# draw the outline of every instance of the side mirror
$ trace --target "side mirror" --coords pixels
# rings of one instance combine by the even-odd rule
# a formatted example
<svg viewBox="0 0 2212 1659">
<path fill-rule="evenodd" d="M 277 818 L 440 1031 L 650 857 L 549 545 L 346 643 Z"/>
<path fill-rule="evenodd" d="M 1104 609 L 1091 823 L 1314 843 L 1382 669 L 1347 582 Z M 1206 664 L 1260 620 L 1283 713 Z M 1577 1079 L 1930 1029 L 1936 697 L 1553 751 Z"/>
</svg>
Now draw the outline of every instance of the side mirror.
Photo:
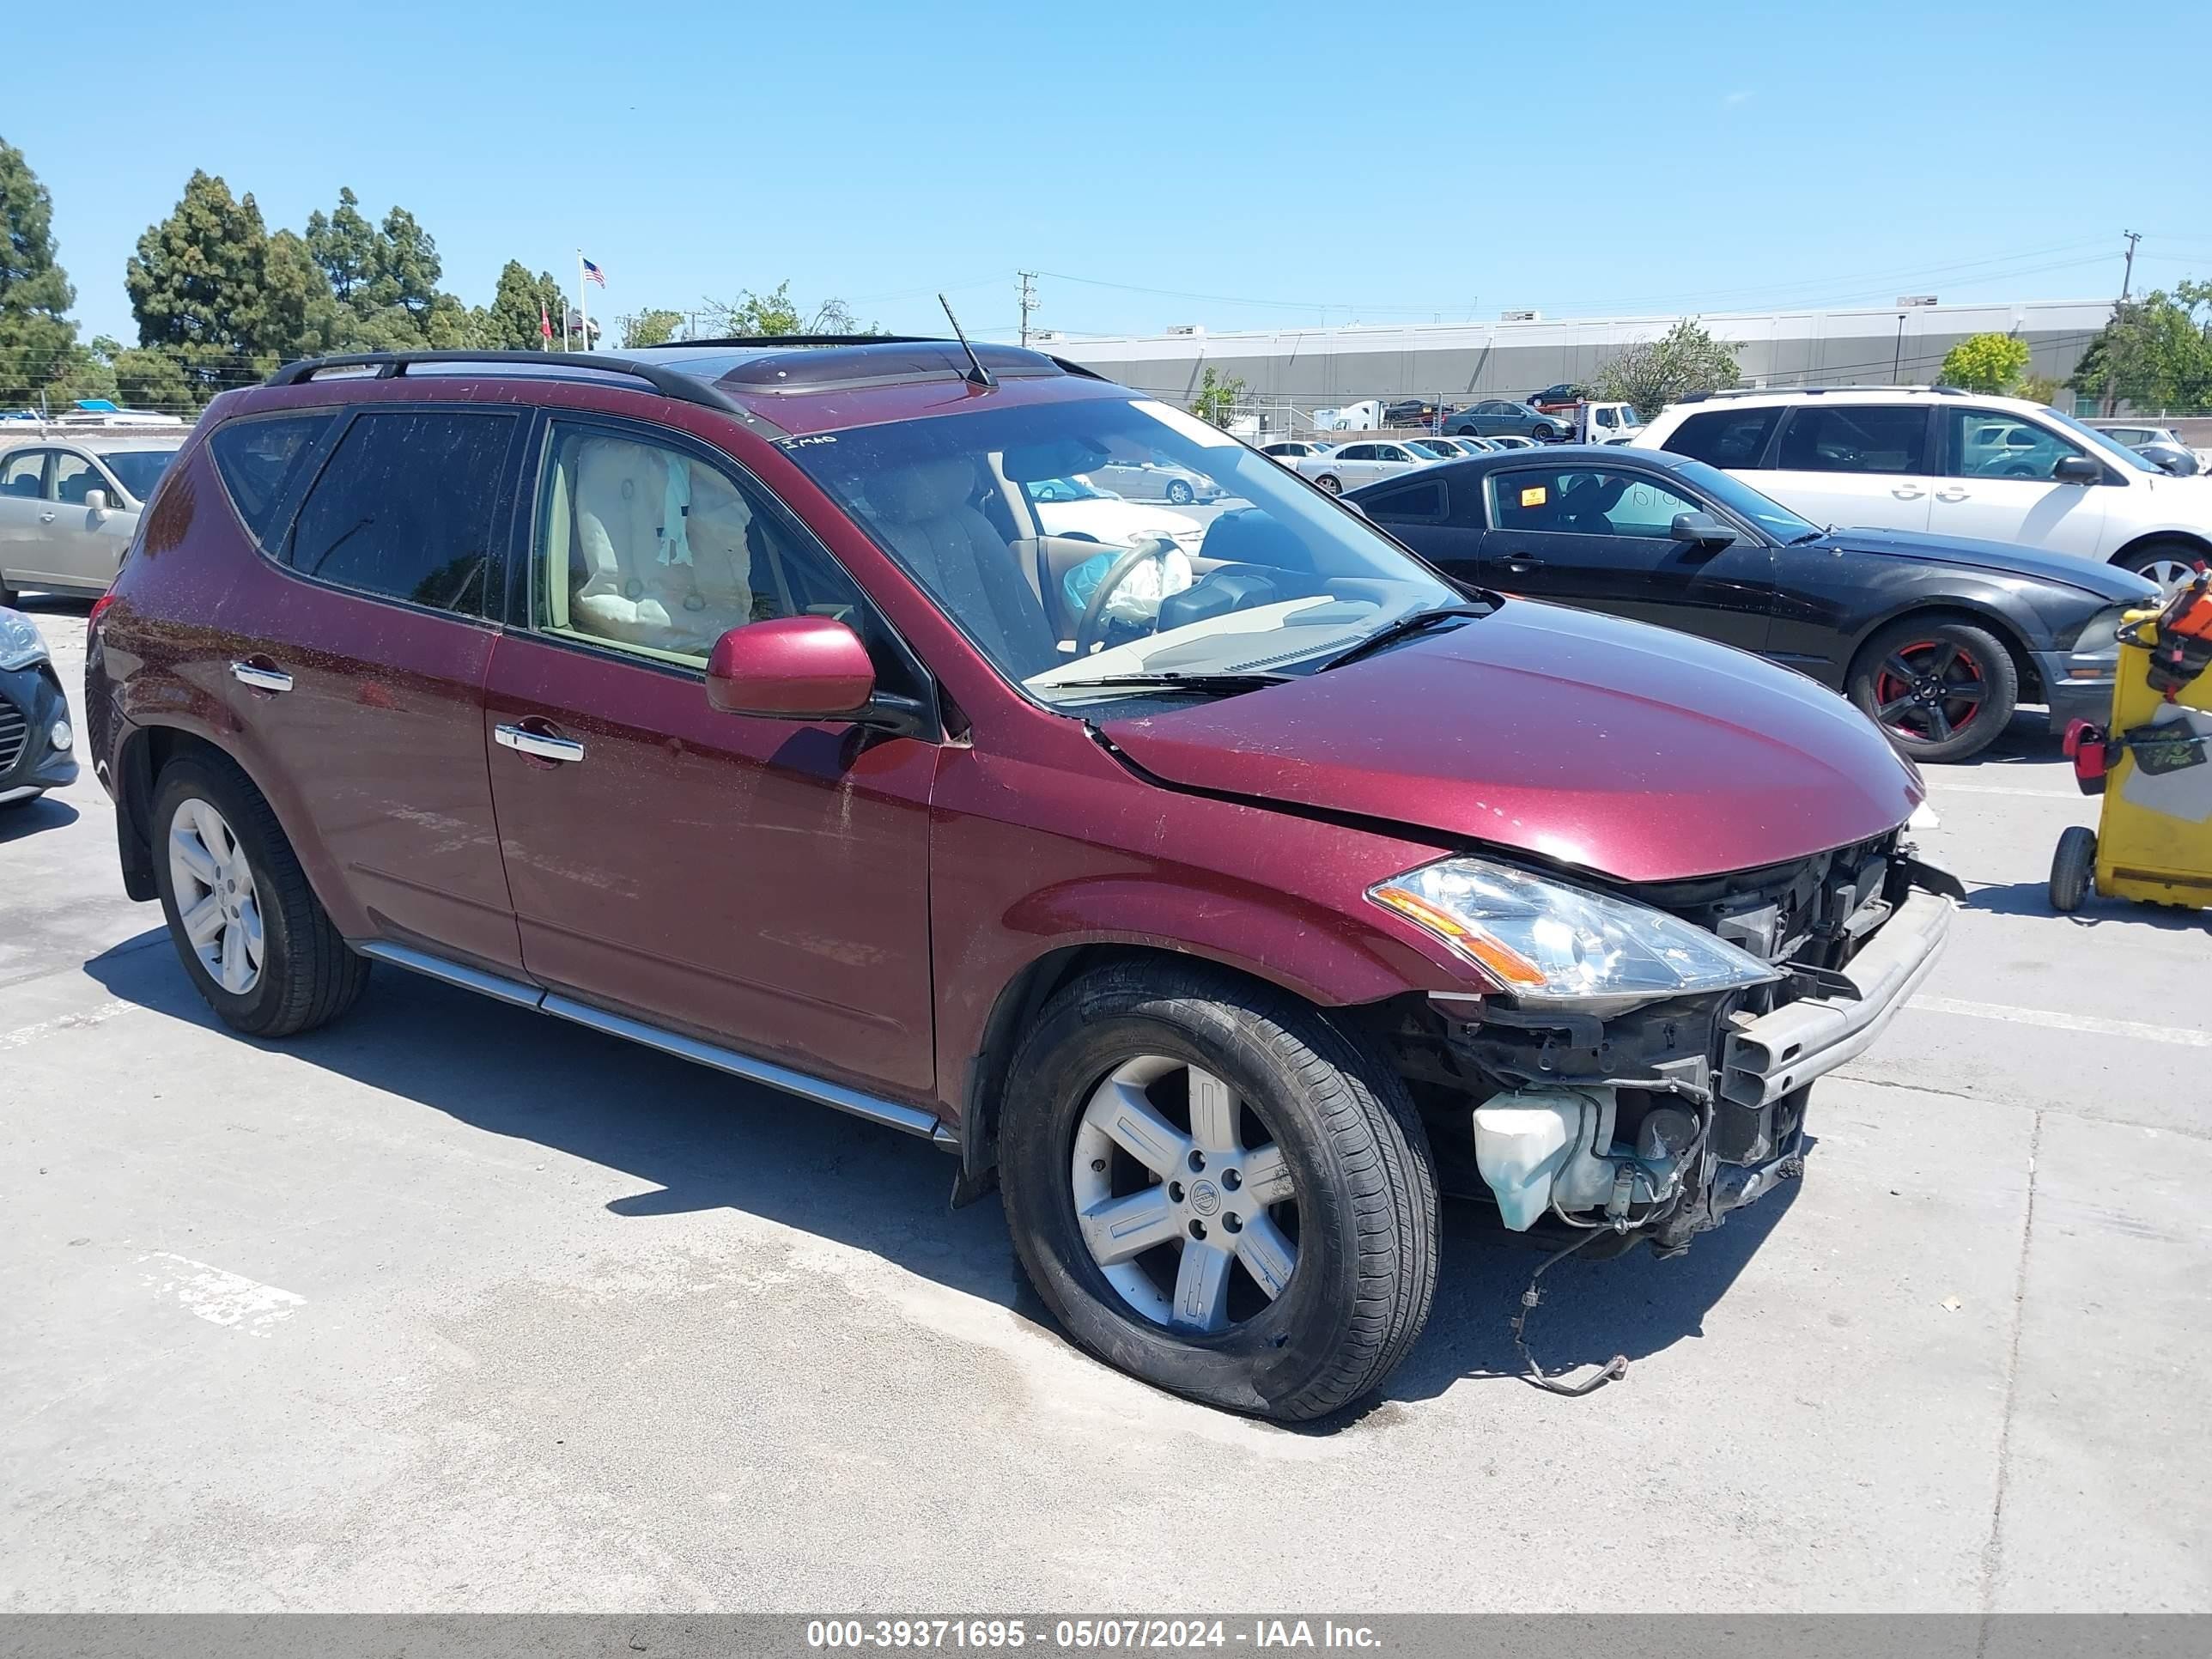
<svg viewBox="0 0 2212 1659">
<path fill-rule="evenodd" d="M 1717 550 L 1734 544 L 1739 538 L 1738 532 L 1702 511 L 1677 514 L 1671 522 L 1670 533 L 1673 539 L 1706 549 Z"/>
<path fill-rule="evenodd" d="M 90 513 L 96 515 L 103 514 L 109 510 L 110 504 L 105 489 L 94 489 L 88 491 L 84 498 L 84 504 Z"/>
<path fill-rule="evenodd" d="M 2100 482 L 2103 477 L 2103 466 L 2092 458 L 2081 455 L 2066 455 L 2055 464 L 2051 476 L 2055 481 L 2081 484 L 2093 484 Z"/>
<path fill-rule="evenodd" d="M 828 617 L 805 616 L 755 622 L 727 630 L 714 643 L 708 659 L 705 688 L 710 706 L 723 713 L 804 721 L 855 719 L 866 710 L 875 692 L 875 672 L 864 642 L 848 625 Z"/>
</svg>

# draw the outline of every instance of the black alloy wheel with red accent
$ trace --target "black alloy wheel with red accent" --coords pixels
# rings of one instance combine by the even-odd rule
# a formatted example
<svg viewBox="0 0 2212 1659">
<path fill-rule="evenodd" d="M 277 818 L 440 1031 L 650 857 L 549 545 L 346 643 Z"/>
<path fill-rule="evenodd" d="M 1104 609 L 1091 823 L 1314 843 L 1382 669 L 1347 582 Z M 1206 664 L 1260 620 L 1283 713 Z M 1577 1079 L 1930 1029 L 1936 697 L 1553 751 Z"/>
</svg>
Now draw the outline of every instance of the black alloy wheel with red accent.
<svg viewBox="0 0 2212 1659">
<path fill-rule="evenodd" d="M 2017 668 L 2004 645 L 1984 629 L 1948 618 L 1905 618 L 1881 630 L 1862 649 L 1853 666 L 1850 685 L 1851 698 L 1881 726 L 1895 748 L 1917 762 L 1948 762 L 1966 758 L 1985 747 L 2004 731 L 2016 706 L 2019 690 Z"/>
</svg>

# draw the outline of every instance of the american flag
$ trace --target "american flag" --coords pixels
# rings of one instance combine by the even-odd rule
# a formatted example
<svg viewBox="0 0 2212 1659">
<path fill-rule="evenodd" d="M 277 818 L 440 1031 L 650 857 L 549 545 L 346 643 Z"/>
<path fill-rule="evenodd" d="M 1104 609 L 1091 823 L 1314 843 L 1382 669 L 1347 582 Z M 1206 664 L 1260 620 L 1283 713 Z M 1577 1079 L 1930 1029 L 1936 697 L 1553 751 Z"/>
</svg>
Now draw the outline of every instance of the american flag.
<svg viewBox="0 0 2212 1659">
<path fill-rule="evenodd" d="M 605 278 L 599 267 L 586 258 L 582 260 L 582 269 L 586 280 L 597 283 L 603 288 L 605 286 Z"/>
</svg>

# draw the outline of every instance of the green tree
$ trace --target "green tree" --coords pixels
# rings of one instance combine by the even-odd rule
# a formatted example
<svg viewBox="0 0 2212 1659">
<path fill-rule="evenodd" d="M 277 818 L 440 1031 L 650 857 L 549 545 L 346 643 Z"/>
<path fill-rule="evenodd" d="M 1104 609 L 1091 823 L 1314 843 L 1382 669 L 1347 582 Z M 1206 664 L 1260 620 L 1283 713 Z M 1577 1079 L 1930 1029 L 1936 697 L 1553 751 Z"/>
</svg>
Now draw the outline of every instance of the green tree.
<svg viewBox="0 0 2212 1659">
<path fill-rule="evenodd" d="M 738 337 L 811 334 L 867 335 L 882 332 L 875 324 L 860 325 L 846 302 L 832 296 L 809 314 L 791 296 L 788 278 L 767 295 L 743 289 L 735 303 L 708 301 L 704 306 L 717 331 Z"/>
<path fill-rule="evenodd" d="M 1192 413 L 1217 428 L 1226 428 L 1233 418 L 1237 404 L 1243 399 L 1246 384 L 1243 377 L 1220 378 L 1212 365 L 1204 368 L 1199 386 L 1191 404 Z"/>
<path fill-rule="evenodd" d="M 1963 338 L 1948 350 L 1938 370 L 1938 383 L 1962 390 L 1993 395 L 2008 394 L 2029 366 L 2030 349 L 2027 343 L 2010 334 L 1985 331 Z"/>
<path fill-rule="evenodd" d="M 1600 400 L 1626 402 L 1648 419 L 1690 392 L 1725 389 L 1735 386 L 1740 379 L 1735 345 L 1717 340 L 1693 319 L 1681 319 L 1660 339 L 1632 345 L 1601 368 L 1591 380 L 1592 395 Z"/>
<path fill-rule="evenodd" d="M 376 228 L 359 210 L 357 196 L 349 187 L 341 187 L 337 206 L 328 217 L 318 210 L 307 221 L 305 240 L 310 253 L 323 270 L 333 296 L 342 306 L 355 307 L 357 294 L 367 289 L 375 278 L 379 266 Z"/>
<path fill-rule="evenodd" d="M 396 308 L 404 313 L 417 332 L 427 337 L 428 322 L 439 298 L 442 267 L 434 240 L 409 211 L 396 205 L 387 212 L 374 243 L 374 276 L 368 286 L 370 306 L 380 310 Z"/>
<path fill-rule="evenodd" d="M 163 354 L 175 364 L 193 406 L 203 404 L 220 390 L 260 378 L 275 366 L 297 320 L 286 304 L 272 317 L 266 283 L 270 240 L 252 195 L 234 198 L 223 179 L 195 169 L 174 211 L 144 232 L 126 265 L 125 283 L 138 324 L 142 348 Z"/>
<path fill-rule="evenodd" d="M 2034 403 L 2048 405 L 2054 404 L 2062 389 L 2061 382 L 2052 376 L 2033 374 L 2022 375 L 2013 395 Z"/>
<path fill-rule="evenodd" d="M 77 345 L 76 324 L 67 317 L 76 295 L 57 258 L 51 231 L 52 198 L 29 167 L 23 152 L 0 140 L 0 409 L 19 409 L 33 404 L 60 378 L 79 371 L 90 359 Z"/>
<path fill-rule="evenodd" d="M 501 270 L 491 305 L 478 313 L 478 345 L 489 349 L 520 350 L 557 349 L 561 320 L 568 307 L 568 300 L 550 272 L 533 276 L 520 262 L 510 259 Z M 548 323 L 553 336 L 550 342 L 542 331 Z"/>
<path fill-rule="evenodd" d="M 623 319 L 622 345 L 626 349 L 647 347 L 663 344 L 673 340 L 684 320 L 684 313 L 671 309 L 655 308 Z"/>
<path fill-rule="evenodd" d="M 2212 283 L 2183 282 L 2170 294 L 2160 289 L 2117 307 L 2115 317 L 2090 343 L 2069 384 L 2076 391 L 2103 397 L 2109 381 L 2113 398 L 2145 410 L 2212 407 L 2212 322 L 2198 313 L 2212 309 Z"/>
</svg>

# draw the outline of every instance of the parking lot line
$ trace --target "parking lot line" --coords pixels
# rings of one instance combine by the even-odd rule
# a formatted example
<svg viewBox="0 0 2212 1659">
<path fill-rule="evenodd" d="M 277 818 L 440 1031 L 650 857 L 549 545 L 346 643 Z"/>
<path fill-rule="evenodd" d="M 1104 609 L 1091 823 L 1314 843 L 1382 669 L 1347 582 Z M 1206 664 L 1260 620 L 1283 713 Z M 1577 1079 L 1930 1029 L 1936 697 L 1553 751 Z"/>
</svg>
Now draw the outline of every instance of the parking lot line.
<svg viewBox="0 0 2212 1659">
<path fill-rule="evenodd" d="M 173 1297 L 186 1310 L 207 1322 L 242 1329 L 250 1335 L 266 1335 L 265 1327 L 285 1320 L 306 1304 L 304 1297 L 171 1252 L 158 1251 L 140 1259 L 142 1262 L 159 1265 L 141 1275 L 146 1285 L 164 1299 Z"/>
<path fill-rule="evenodd" d="M 1908 1006 L 1917 1010 L 1973 1018 L 1991 1019 L 2121 1038 L 2188 1047 L 2212 1048 L 2212 1032 L 2054 1011 L 2022 1008 L 1921 994 Z"/>
<path fill-rule="evenodd" d="M 2082 799 L 2078 790 L 2050 790 L 2016 786 L 1955 782 L 1940 778 L 1930 780 L 1931 789 L 1948 793 L 1966 793 L 2030 798 L 2059 801 L 2070 801 Z"/>
<path fill-rule="evenodd" d="M 58 1016 L 0 1034 L 0 1052 L 22 1047 L 43 1036 L 64 1030 L 94 1026 L 140 1005 L 126 1000 L 113 1000 L 98 1006 L 86 1012 Z"/>
</svg>

